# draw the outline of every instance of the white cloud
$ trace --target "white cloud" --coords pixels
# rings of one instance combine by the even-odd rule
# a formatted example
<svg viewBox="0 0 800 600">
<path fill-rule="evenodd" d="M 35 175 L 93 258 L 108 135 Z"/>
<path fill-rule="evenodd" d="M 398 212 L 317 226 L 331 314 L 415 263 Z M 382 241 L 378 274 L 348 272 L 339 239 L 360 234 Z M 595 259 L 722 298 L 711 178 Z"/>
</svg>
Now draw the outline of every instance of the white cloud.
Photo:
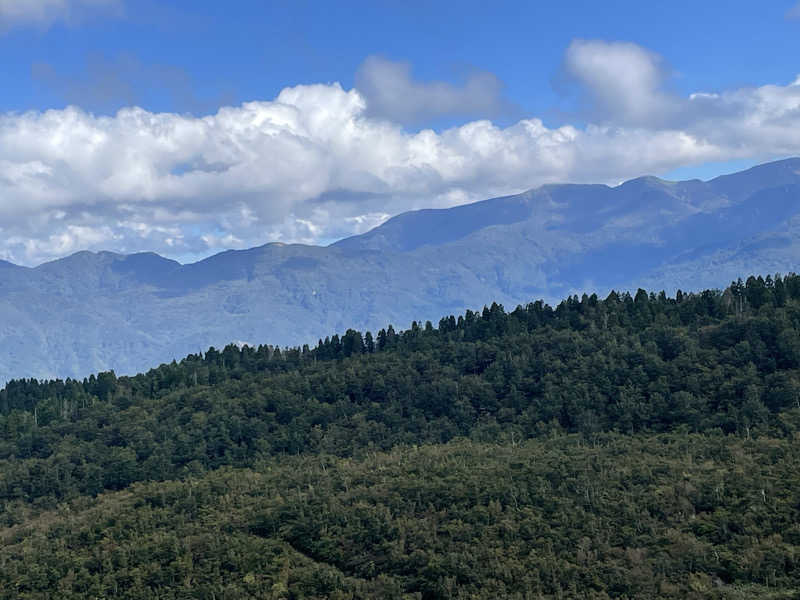
<svg viewBox="0 0 800 600">
<path fill-rule="evenodd" d="M 786 18 L 791 19 L 800 19 L 800 2 L 799 2 L 788 10 L 786 14 Z"/>
<path fill-rule="evenodd" d="M 495 75 L 484 71 L 472 71 L 460 87 L 446 82 L 420 82 L 412 79 L 411 67 L 409 63 L 392 61 L 372 55 L 363 62 L 356 75 L 356 86 L 366 99 L 370 115 L 379 116 L 403 123 L 416 123 L 443 116 L 476 117 L 493 117 L 510 109 L 509 103 L 502 98 L 502 84 Z"/>
<path fill-rule="evenodd" d="M 595 54 L 608 50 L 606 60 L 567 55 L 575 76 L 595 100 L 602 116 L 590 125 L 549 127 L 537 118 L 524 119 L 505 128 L 483 119 L 439 132 L 426 129 L 408 132 L 399 124 L 370 115 L 367 98 L 356 89 L 345 90 L 335 83 L 286 88 L 273 100 L 226 107 L 206 117 L 149 112 L 140 108 L 123 109 L 113 116 L 96 116 L 76 108 L 0 116 L 0 257 L 29 265 L 82 248 L 123 251 L 154 250 L 169 256 L 201 255 L 225 246 L 245 247 L 271 241 L 319 242 L 358 232 L 406 209 L 452 205 L 559 181 L 617 181 L 647 173 L 661 173 L 682 166 L 744 158 L 800 154 L 800 78 L 787 85 L 771 85 L 678 97 L 660 90 L 659 58 L 636 46 L 594 43 Z M 608 66 L 612 63 L 630 69 L 624 78 Z M 642 99 L 651 100 L 660 109 L 639 108 Z"/>
<path fill-rule="evenodd" d="M 566 51 L 564 66 L 566 73 L 580 84 L 582 90 L 587 96 L 595 117 L 633 125 L 648 124 L 668 117 L 677 110 L 677 100 L 664 92 L 663 88 L 668 72 L 659 56 L 633 43 L 625 42 L 609 42 L 597 40 L 574 40 Z"/>
<path fill-rule="evenodd" d="M 82 17 L 90 11 L 103 10 L 120 11 L 122 7 L 122 0 L 0 0 L 0 29 L 6 29 L 14 25 L 31 24 L 46 27 L 57 21 L 73 21 Z"/>
</svg>

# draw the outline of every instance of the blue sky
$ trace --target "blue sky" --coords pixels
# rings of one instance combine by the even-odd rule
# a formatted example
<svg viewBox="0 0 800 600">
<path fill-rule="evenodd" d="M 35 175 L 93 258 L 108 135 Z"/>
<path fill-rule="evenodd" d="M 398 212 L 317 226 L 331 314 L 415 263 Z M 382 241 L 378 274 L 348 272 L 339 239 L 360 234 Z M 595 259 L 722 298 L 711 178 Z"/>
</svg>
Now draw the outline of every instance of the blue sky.
<svg viewBox="0 0 800 600">
<path fill-rule="evenodd" d="M 339 81 L 346 90 L 354 86 L 357 69 L 369 55 L 410 62 L 417 79 L 458 82 L 473 69 L 494 73 L 505 85 L 505 95 L 519 110 L 521 115 L 541 115 L 547 124 L 558 124 L 561 110 L 570 110 L 569 89 L 558 82 L 563 53 L 574 38 L 620 40 L 636 43 L 661 55 L 672 68 L 669 85 L 682 94 L 792 81 L 800 70 L 800 20 L 786 17 L 797 2 L 778 0 L 764 4 L 747 1 L 663 2 L 618 1 L 504 2 L 331 2 L 240 0 L 224 3 L 207 0 L 165 2 L 138 0 L 107 9 L 81 10 L 72 18 L 51 23 L 19 22 L 0 39 L 4 68 L 0 73 L 0 110 L 52 109 L 77 102 L 90 111 L 111 113 L 135 99 L 150 111 L 214 112 L 220 104 L 237 104 L 249 100 L 272 99 L 286 86 Z M 95 89 L 67 90 L 66 79 L 92 83 Z M 164 72 L 176 79 L 173 90 L 164 89 Z M 117 82 L 109 82 L 111 69 L 122 71 Z"/>
<path fill-rule="evenodd" d="M 180 258 L 199 257 L 229 246 L 240 247 L 274 240 L 322 243 L 363 230 L 400 211 L 425 206 L 446 206 L 561 180 L 615 182 L 649 172 L 672 178 L 708 177 L 800 151 L 800 136 L 784 130 L 800 125 L 800 5 L 792 1 L 755 2 L 319 2 L 100 0 L 0 0 L 0 114 L 0 257 L 30 264 L 86 247 L 131 251 L 151 249 Z"/>
</svg>

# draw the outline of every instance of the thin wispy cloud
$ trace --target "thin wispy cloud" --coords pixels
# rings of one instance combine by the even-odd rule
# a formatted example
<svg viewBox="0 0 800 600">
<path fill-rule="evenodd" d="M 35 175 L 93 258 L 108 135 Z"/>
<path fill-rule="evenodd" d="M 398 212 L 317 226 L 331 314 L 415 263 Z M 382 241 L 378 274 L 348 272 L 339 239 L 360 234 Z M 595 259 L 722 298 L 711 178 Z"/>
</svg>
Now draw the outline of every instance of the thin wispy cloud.
<svg viewBox="0 0 800 600">
<path fill-rule="evenodd" d="M 786 16 L 787 19 L 800 19 L 800 2 L 797 3 L 787 11 Z"/>
<path fill-rule="evenodd" d="M 438 132 L 430 129 L 409 130 L 397 115 L 370 109 L 375 95 L 329 83 L 285 88 L 275 99 L 224 107 L 207 116 L 151 112 L 138 107 L 126 108 L 110 116 L 97 116 L 76 107 L 42 112 L 10 113 L 0 117 L 0 257 L 29 265 L 81 249 L 154 250 L 173 257 L 204 253 L 228 246 L 244 247 L 271 241 L 320 242 L 364 230 L 390 215 L 414 208 L 448 206 L 561 181 L 614 183 L 630 177 L 709 162 L 800 154 L 800 80 L 680 96 L 664 89 L 669 66 L 655 53 L 634 44 L 586 40 L 573 43 L 563 62 L 587 101 L 588 124 L 549 126 L 534 116 L 503 128 L 484 118 Z"/>
<path fill-rule="evenodd" d="M 74 22 L 94 13 L 120 14 L 123 8 L 122 0 L 0 0 L 0 31 L 7 30 L 16 26 L 31 25 L 46 28 L 59 21 L 68 22 Z"/>
<path fill-rule="evenodd" d="M 196 114 L 206 113 L 224 104 L 225 94 L 220 93 L 210 98 L 200 96 L 197 92 L 199 85 L 186 70 L 175 66 L 147 63 L 132 54 L 123 54 L 108 56 L 101 53 L 92 53 L 87 58 L 85 67 L 66 73 L 59 72 L 51 63 L 37 62 L 32 65 L 31 71 L 32 79 L 49 92 L 67 104 L 79 106 L 89 112 L 106 114 L 113 113 L 125 106 L 140 106 L 160 100 L 181 108 L 180 112 L 190 112 Z"/>
<path fill-rule="evenodd" d="M 439 81 L 423 82 L 413 79 L 411 64 L 404 62 L 393 61 L 377 56 L 366 58 L 356 74 L 356 86 L 367 102 L 367 107 L 369 115 L 384 117 L 400 123 L 412 124 L 442 117 L 481 117 L 492 118 L 511 110 L 511 103 L 503 97 L 503 84 L 494 74 L 484 71 L 473 70 L 460 85 Z"/>
</svg>

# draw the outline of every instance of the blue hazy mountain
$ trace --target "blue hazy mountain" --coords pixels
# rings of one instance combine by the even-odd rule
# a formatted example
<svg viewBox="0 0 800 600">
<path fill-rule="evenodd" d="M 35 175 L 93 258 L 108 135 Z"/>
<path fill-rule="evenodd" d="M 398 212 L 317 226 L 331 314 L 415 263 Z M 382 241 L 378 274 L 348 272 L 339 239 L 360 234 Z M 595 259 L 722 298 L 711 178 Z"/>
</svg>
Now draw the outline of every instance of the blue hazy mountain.
<svg viewBox="0 0 800 600">
<path fill-rule="evenodd" d="M 557 300 L 568 294 L 642 287 L 687 290 L 726 285 L 741 275 L 796 271 L 800 252 L 800 159 L 788 159 L 707 181 L 670 182 L 653 177 L 640 177 L 615 187 L 603 185 L 547 185 L 519 194 L 446 209 L 412 211 L 396 216 L 373 230 L 326 247 L 274 243 L 246 250 L 229 250 L 187 266 L 152 253 L 126 254 L 81 252 L 31 269 L 0 261 L 0 380 L 16 377 L 81 376 L 111 367 L 121 374 L 140 371 L 160 362 L 234 341 L 283 345 L 313 343 L 320 337 L 352 327 L 376 330 L 391 323 L 404 328 L 413 320 L 430 320 L 495 301 L 511 306 L 536 299 Z"/>
</svg>

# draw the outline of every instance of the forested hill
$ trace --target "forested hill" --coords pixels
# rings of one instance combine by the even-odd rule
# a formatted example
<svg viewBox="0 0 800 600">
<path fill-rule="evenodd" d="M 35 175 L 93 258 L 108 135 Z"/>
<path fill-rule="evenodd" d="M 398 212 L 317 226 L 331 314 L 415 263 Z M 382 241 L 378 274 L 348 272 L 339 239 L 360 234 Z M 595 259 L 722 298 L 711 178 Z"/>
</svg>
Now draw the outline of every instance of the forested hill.
<svg viewBox="0 0 800 600">
<path fill-rule="evenodd" d="M 79 381 L 11 380 L 0 394 L 0 598 L 46 598 L 56 588 L 61 598 L 425 598 L 791 597 L 800 590 L 800 459 L 800 276 L 751 277 L 720 291 L 675 295 L 649 293 L 571 296 L 553 308 L 539 301 L 508 312 L 498 305 L 397 331 L 390 327 L 376 333 L 352 331 L 321 340 L 315 348 L 229 347 L 188 357 L 130 378 L 104 373 Z"/>
<path fill-rule="evenodd" d="M 187 357 L 134 377 L 116 377 L 111 371 L 79 381 L 13 380 L 0 392 L 1 458 L 11 462 L 19 476 L 0 481 L 1 497 L 46 497 L 56 500 L 75 494 L 122 488 L 134 481 L 172 478 L 190 470 L 249 464 L 255 456 L 320 451 L 346 456 L 400 444 L 441 443 L 460 436 L 529 437 L 554 429 L 585 434 L 609 431 L 627 433 L 684 430 L 703 432 L 716 429 L 726 434 L 785 433 L 789 409 L 800 408 L 800 275 L 751 278 L 722 292 L 712 291 L 673 297 L 645 293 L 567 298 L 555 308 L 538 301 L 508 313 L 498 304 L 473 312 L 396 332 L 391 326 L 375 334 L 352 331 L 320 341 L 316 348 L 230 347 Z"/>
</svg>

